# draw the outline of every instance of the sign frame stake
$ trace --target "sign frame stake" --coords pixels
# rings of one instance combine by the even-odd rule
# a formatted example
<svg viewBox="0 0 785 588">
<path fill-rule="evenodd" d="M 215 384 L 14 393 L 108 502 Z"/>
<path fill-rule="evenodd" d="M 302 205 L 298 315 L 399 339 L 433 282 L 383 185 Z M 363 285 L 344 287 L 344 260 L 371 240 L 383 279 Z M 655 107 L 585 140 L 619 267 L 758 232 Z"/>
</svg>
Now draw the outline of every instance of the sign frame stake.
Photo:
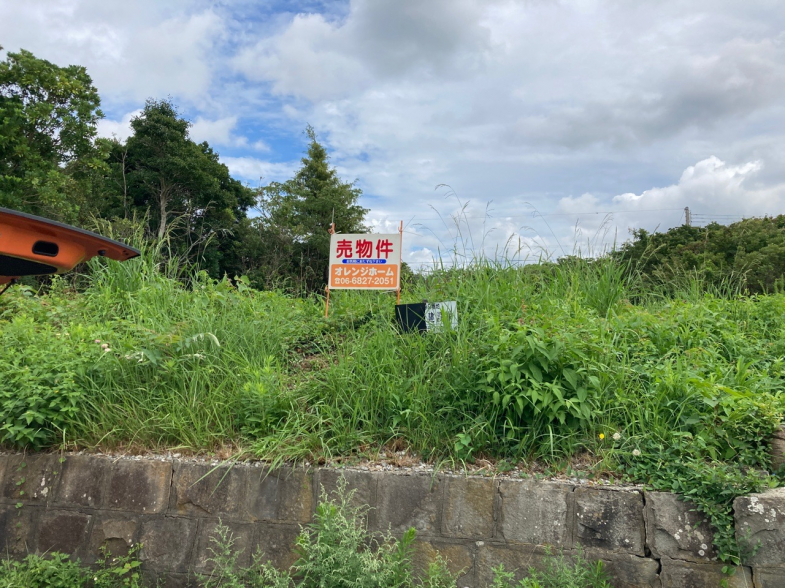
<svg viewBox="0 0 785 588">
<path fill-rule="evenodd" d="M 325 318 L 328 318 L 330 296 L 329 277 L 328 282 L 326 286 L 326 297 L 325 314 Z M 335 234 L 335 224 L 333 221 L 328 231 L 330 235 Z M 334 209 L 333 214 L 334 216 Z M 328 267 L 329 269 L 329 264 Z"/>
</svg>

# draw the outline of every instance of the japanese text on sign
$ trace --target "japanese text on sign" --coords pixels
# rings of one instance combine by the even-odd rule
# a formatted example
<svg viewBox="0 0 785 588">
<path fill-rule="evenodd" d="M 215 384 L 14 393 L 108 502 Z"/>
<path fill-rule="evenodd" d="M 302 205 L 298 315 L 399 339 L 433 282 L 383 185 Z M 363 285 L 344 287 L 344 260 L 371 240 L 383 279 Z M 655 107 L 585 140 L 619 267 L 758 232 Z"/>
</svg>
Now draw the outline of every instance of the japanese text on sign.
<svg viewBox="0 0 785 588">
<path fill-rule="evenodd" d="M 332 234 L 331 239 L 330 254 L 329 285 L 330 289 L 373 289 L 394 290 L 399 288 L 400 280 L 401 246 L 401 234 Z"/>
</svg>

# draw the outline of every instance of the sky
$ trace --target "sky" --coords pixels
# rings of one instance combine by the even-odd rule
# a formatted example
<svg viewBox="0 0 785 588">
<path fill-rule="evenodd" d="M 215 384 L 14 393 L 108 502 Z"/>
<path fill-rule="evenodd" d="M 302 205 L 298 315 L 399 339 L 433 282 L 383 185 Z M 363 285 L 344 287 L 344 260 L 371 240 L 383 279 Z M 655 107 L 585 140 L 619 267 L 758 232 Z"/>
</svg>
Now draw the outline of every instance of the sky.
<svg viewBox="0 0 785 588">
<path fill-rule="evenodd" d="M 171 99 L 192 123 L 191 137 L 209 142 L 235 177 L 253 187 L 293 176 L 307 147 L 306 126 L 312 124 L 342 178 L 362 188 L 368 223 L 375 232 L 393 232 L 404 221 L 404 258 L 413 264 L 456 263 L 479 256 L 526 260 L 573 254 L 596 255 L 630 238 L 631 229 L 664 230 L 685 223 L 684 207 L 689 207 L 694 225 L 785 213 L 785 3 L 778 0 L 659 0 L 655 2 L 620 0 L 293 0 L 0 0 L 0 43 L 7 52 L 23 48 L 59 65 L 85 65 L 103 99 L 99 134 L 124 139 L 146 99 Z"/>
</svg>

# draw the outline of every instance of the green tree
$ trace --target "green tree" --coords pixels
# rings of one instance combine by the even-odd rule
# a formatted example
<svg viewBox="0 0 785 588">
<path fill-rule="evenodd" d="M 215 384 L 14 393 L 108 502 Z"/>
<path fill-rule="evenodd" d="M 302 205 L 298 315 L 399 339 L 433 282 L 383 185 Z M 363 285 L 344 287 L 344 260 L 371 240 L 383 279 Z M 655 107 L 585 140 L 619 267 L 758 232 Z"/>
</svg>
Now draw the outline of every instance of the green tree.
<svg viewBox="0 0 785 588">
<path fill-rule="evenodd" d="M 664 233 L 650 233 L 640 228 L 633 232 L 633 238 L 612 255 L 628 263 L 631 270 L 638 273 L 644 280 L 644 285 L 672 292 L 682 287 L 686 280 L 697 278 L 714 287 L 736 289 L 753 293 L 770 292 L 785 285 L 785 214 L 774 217 L 750 218 L 725 226 L 714 222 L 704 227 L 682 226 L 673 228 Z"/>
<path fill-rule="evenodd" d="M 0 62 L 0 205 L 73 222 L 77 220 L 91 190 L 90 184 L 97 173 L 102 173 L 105 153 L 95 142 L 97 121 L 102 117 L 99 95 L 84 67 L 72 65 L 61 67 L 36 57 L 28 51 L 22 50 L 18 53 L 9 53 L 6 60 Z"/>
<path fill-rule="evenodd" d="M 217 153 L 205 142 L 198 144 L 189 138 L 190 123 L 179 115 L 175 106 L 167 100 L 148 100 L 142 113 L 131 122 L 133 134 L 124 145 L 116 143 L 111 147 L 110 160 L 113 169 L 108 180 L 115 194 L 104 205 L 116 214 L 122 209 L 126 215 L 129 210 L 149 214 L 150 229 L 159 239 L 168 234 L 180 252 L 216 277 L 222 276 L 224 272 L 233 274 L 237 268 L 235 253 L 238 225 L 254 201 L 254 192 L 231 177 L 227 167 L 220 163 Z"/>
<path fill-rule="evenodd" d="M 318 141 L 313 127 L 308 126 L 305 132 L 310 141 L 306 156 L 301 159 L 302 165 L 293 178 L 284 182 L 273 182 L 259 190 L 259 205 L 262 215 L 252 223 L 257 236 L 248 243 L 258 249 L 254 269 L 266 275 L 268 281 L 272 278 L 302 287 L 310 291 L 322 289 L 326 283 L 330 238 L 329 229 L 334 218 L 336 233 L 362 233 L 368 230 L 363 221 L 368 210 L 356 204 L 362 193 L 354 184 L 341 180 L 336 169 L 330 166 L 327 151 Z"/>
</svg>

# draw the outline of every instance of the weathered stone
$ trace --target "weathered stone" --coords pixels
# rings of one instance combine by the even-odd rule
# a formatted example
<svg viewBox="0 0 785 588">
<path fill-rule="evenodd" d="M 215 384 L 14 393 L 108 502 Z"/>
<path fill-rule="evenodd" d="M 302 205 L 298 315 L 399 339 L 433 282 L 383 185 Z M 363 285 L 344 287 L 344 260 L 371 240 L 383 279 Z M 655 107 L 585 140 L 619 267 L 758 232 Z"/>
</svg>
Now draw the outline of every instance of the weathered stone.
<svg viewBox="0 0 785 588">
<path fill-rule="evenodd" d="M 254 525 L 255 530 L 253 545 L 252 557 L 261 554 L 261 561 L 270 563 L 279 570 L 289 569 L 296 560 L 298 556 L 295 550 L 295 541 L 300 531 L 300 526 L 288 524 L 258 523 Z"/>
<path fill-rule="evenodd" d="M 249 473 L 249 485 L 247 510 L 253 521 L 269 521 L 306 522 L 310 521 L 314 505 L 313 486 L 313 473 L 302 469 L 280 468 L 275 470 L 263 470 Z"/>
<path fill-rule="evenodd" d="M 775 471 L 785 465 L 785 425 L 781 425 L 774 434 L 770 441 L 770 453 L 772 465 L 772 469 Z"/>
<path fill-rule="evenodd" d="M 713 535 L 710 525 L 699 512 L 695 511 L 694 503 L 682 501 L 678 495 L 661 492 L 647 492 L 645 498 L 646 542 L 653 556 L 657 558 L 664 556 L 675 559 L 699 562 L 707 562 L 716 557 L 716 551 L 712 545 Z"/>
<path fill-rule="evenodd" d="M 154 586 L 157 588 L 197 588 L 201 586 L 197 579 L 192 574 L 188 573 L 155 572 L 155 570 L 145 569 L 143 576 L 144 580 L 144 586 Z"/>
<path fill-rule="evenodd" d="M 10 456 L 9 454 L 0 454 L 0 489 L 4 488 L 4 477 L 5 473 L 6 465 L 9 460 Z"/>
<path fill-rule="evenodd" d="M 443 477 L 426 475 L 383 475 L 378 478 L 377 495 L 377 508 L 375 514 L 374 529 L 385 531 L 388 527 L 393 533 L 401 534 L 413 526 L 419 534 L 430 535 L 439 534 L 440 522 L 443 500 Z"/>
<path fill-rule="evenodd" d="M 474 567 L 474 555 L 471 543 L 450 542 L 439 540 L 416 540 L 413 546 L 414 550 L 412 560 L 412 568 L 416 578 L 424 578 L 431 563 L 436 561 L 439 555 L 445 561 L 449 570 L 458 580 L 458 585 L 462 588 L 473 588 L 475 572 Z"/>
<path fill-rule="evenodd" d="M 723 581 L 727 581 L 727 588 L 750 588 L 752 584 L 752 575 L 749 568 L 738 568 L 732 576 L 728 576 L 722 573 L 724 565 L 717 563 L 700 563 L 681 561 L 663 557 L 661 561 L 662 566 L 660 576 L 663 588 L 706 588 L 720 586 Z"/>
<path fill-rule="evenodd" d="M 55 511 L 44 513 L 39 521 L 37 539 L 37 552 L 42 553 L 59 552 L 82 558 L 86 549 L 88 535 L 92 516 L 81 513 L 69 511 Z"/>
<path fill-rule="evenodd" d="M 187 464 L 178 464 L 175 469 L 173 495 L 171 499 L 173 509 L 177 510 L 178 514 L 193 516 L 215 516 L 237 518 L 243 514 L 244 502 L 247 493 L 249 469 L 241 466 L 233 467 L 212 467 L 207 465 Z"/>
<path fill-rule="evenodd" d="M 785 486 L 767 492 L 736 498 L 734 504 L 736 537 L 743 554 L 749 554 L 743 559 L 748 565 L 767 567 L 785 565 Z"/>
<path fill-rule="evenodd" d="M 62 505 L 75 505 L 87 507 L 97 507 L 103 504 L 104 488 L 111 461 L 105 458 L 90 456 L 71 456 L 64 462 L 61 476 L 61 480 L 55 498 L 55 504 Z"/>
<path fill-rule="evenodd" d="M 499 488 L 501 503 L 499 529 L 499 537 L 509 541 L 539 545 L 549 544 L 569 548 L 572 544 L 572 522 L 574 514 L 572 486 L 551 482 L 539 482 L 531 480 L 521 481 L 501 480 Z"/>
<path fill-rule="evenodd" d="M 143 522 L 140 537 L 142 545 L 139 555 L 139 559 L 146 564 L 160 570 L 179 572 L 186 572 L 189 568 L 197 526 L 197 521 L 190 519 L 165 517 L 150 519 Z"/>
<path fill-rule="evenodd" d="M 109 556 L 124 556 L 128 554 L 134 543 L 139 523 L 135 517 L 109 516 L 98 517 L 94 522 L 90 540 L 90 548 L 87 560 L 92 563 L 103 555 L 102 548 Z"/>
<path fill-rule="evenodd" d="M 28 506 L 20 508 L 9 506 L 0 508 L 0 554 L 23 555 L 34 551 L 34 537 L 33 533 L 35 518 L 39 508 Z"/>
<path fill-rule="evenodd" d="M 57 456 L 52 454 L 36 454 L 28 455 L 19 454 L 8 456 L 4 475 L 2 496 L 6 502 L 19 503 L 46 504 L 52 495 L 61 468 Z"/>
<path fill-rule="evenodd" d="M 639 491 L 625 491 L 597 488 L 576 488 L 575 493 L 575 540 L 586 547 L 600 548 L 614 552 L 624 552 L 644 556 L 645 528 L 643 514 L 643 500 Z"/>
<path fill-rule="evenodd" d="M 476 570 L 476 586 L 481 587 L 491 586 L 494 579 L 493 569 L 503 565 L 504 571 L 513 573 L 516 583 L 529 575 L 530 568 L 539 571 L 544 571 L 546 567 L 545 563 L 549 557 L 553 557 L 553 552 L 549 548 L 538 545 L 511 545 L 481 542 L 477 543 Z M 573 553 L 569 550 L 563 552 L 555 551 L 568 557 Z"/>
<path fill-rule="evenodd" d="M 493 510 L 495 490 L 497 485 L 496 481 L 492 479 L 460 476 L 448 476 L 445 480 L 444 512 L 442 526 L 442 533 L 447 536 L 465 538 L 484 539 L 492 537 L 494 526 Z"/>
<path fill-rule="evenodd" d="M 110 471 L 110 476 L 106 506 L 111 509 L 127 510 L 145 514 L 151 514 L 163 512 L 168 504 L 172 475 L 172 464 L 167 462 L 144 460 L 142 461 L 119 461 L 113 464 Z"/>
<path fill-rule="evenodd" d="M 753 568 L 752 572 L 754 584 L 754 588 L 785 588 L 785 566 L 781 567 L 775 568 L 763 568 L 757 567 Z"/>
<path fill-rule="evenodd" d="M 224 523 L 210 520 L 202 520 L 199 524 L 194 562 L 194 570 L 198 573 L 211 573 L 214 568 L 214 560 L 218 547 L 217 541 L 224 541 L 219 533 L 219 526 L 223 527 L 227 533 L 225 539 L 231 546 L 231 551 L 237 555 L 237 567 L 242 568 L 248 567 L 251 561 L 251 546 L 253 539 L 254 530 L 251 524 Z"/>
<path fill-rule="evenodd" d="M 603 562 L 607 577 L 611 579 L 614 588 L 660 588 L 659 564 L 655 559 L 645 558 L 629 554 L 619 553 L 609 553 L 603 550 L 587 549 L 583 556 L 587 560 L 591 562 L 599 560 Z"/>
<path fill-rule="evenodd" d="M 376 500 L 376 477 L 370 472 L 351 470 L 338 470 L 323 468 L 318 471 L 316 480 L 317 486 L 317 494 L 320 501 L 325 494 L 329 499 L 336 499 L 340 480 L 344 480 L 346 484 L 346 491 L 354 492 L 350 502 L 351 506 L 362 508 L 375 506 Z"/>
</svg>

